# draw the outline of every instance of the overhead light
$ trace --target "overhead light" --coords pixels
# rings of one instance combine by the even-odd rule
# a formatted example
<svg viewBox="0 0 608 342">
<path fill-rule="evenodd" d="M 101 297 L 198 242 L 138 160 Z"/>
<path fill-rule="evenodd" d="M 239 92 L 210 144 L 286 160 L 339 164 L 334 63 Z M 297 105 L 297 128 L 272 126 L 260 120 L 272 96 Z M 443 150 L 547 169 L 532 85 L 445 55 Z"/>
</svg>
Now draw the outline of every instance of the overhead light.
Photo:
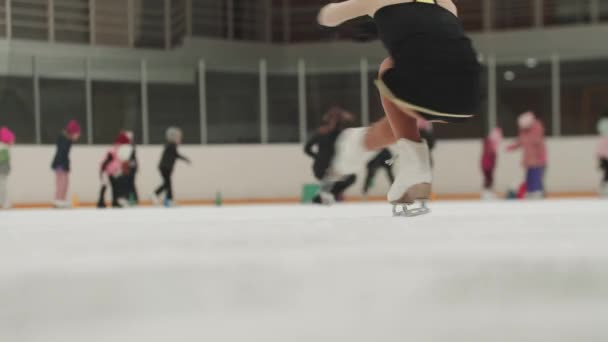
<svg viewBox="0 0 608 342">
<path fill-rule="evenodd" d="M 507 81 L 511 81 L 515 80 L 516 76 L 516 75 L 513 71 L 509 70 L 504 73 L 504 79 Z"/>
</svg>

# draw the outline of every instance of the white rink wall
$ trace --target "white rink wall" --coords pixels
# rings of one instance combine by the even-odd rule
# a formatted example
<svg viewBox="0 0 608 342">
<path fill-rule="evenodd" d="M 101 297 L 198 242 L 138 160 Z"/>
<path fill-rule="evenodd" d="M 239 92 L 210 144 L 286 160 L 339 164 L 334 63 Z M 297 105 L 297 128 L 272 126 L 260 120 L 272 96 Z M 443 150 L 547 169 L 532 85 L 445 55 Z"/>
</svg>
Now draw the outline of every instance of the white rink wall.
<svg viewBox="0 0 608 342">
<path fill-rule="evenodd" d="M 303 154 L 301 145 L 280 145 L 181 146 L 179 151 L 193 160 L 192 167 L 179 162 L 174 175 L 174 186 L 177 200 L 207 200 L 215 198 L 216 191 L 220 191 L 225 199 L 282 199 L 299 197 L 302 184 L 314 182 L 311 170 L 311 160 Z M 595 192 L 601 179 L 594 153 L 598 139 L 594 137 L 548 139 L 550 162 L 546 180 L 548 192 Z M 435 153 L 435 192 L 439 194 L 467 194 L 479 192 L 482 181 L 479 168 L 481 142 L 477 140 L 439 141 Z M 54 180 L 50 165 L 55 146 L 17 146 L 12 148 L 12 163 L 13 171 L 9 179 L 10 198 L 13 204 L 47 203 L 52 199 Z M 70 192 L 77 195 L 81 202 L 96 202 L 99 187 L 98 168 L 108 146 L 95 146 L 75 145 L 72 151 L 72 171 Z M 138 151 L 140 170 L 137 180 L 140 196 L 145 198 L 160 182 L 157 166 L 163 146 L 139 146 Z M 523 171 L 520 166 L 520 153 L 501 153 L 496 177 L 496 188 L 500 191 L 505 191 L 510 184 L 523 179 Z M 389 186 L 382 171 L 378 177 L 372 195 L 383 196 Z M 362 174 L 356 186 L 349 191 L 348 195 L 359 196 L 362 186 Z"/>
</svg>

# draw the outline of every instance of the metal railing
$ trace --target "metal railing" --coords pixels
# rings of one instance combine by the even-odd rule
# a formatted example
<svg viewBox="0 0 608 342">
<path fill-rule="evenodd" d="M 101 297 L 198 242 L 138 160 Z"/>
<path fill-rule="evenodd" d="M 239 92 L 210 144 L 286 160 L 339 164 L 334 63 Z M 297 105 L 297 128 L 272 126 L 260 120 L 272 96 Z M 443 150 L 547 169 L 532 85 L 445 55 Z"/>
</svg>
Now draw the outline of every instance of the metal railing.
<svg viewBox="0 0 608 342">
<path fill-rule="evenodd" d="M 301 59 L 288 71 L 282 66 L 275 66 L 263 59 L 246 70 L 225 70 L 201 60 L 194 62 L 86 57 L 60 58 L 9 54 L 0 64 L 7 69 L 0 71 L 0 105 L 3 109 L 0 124 L 14 128 L 19 134 L 21 143 L 52 143 L 56 134 L 68 118 L 77 118 L 85 128 L 83 140 L 90 144 L 108 144 L 120 129 L 135 130 L 139 143 L 150 144 L 162 143 L 164 129 L 171 125 L 181 125 L 187 133 L 186 143 L 302 143 L 320 123 L 324 113 L 331 106 L 338 105 L 356 114 L 358 124 L 366 125 L 384 115 L 378 94 L 373 85 L 376 61 L 354 57 L 342 71 L 316 69 L 313 62 Z M 605 95 L 608 86 L 608 62 L 605 58 L 564 60 L 558 55 L 503 60 L 494 56 L 485 56 L 482 76 L 482 105 L 475 119 L 465 125 L 438 127 L 442 138 L 479 138 L 496 125 L 502 126 L 509 137 L 516 134 L 517 115 L 526 110 L 534 110 L 546 125 L 548 134 L 553 136 L 593 134 L 600 114 L 608 109 L 608 100 Z"/>
<path fill-rule="evenodd" d="M 322 0 L 0 0 L 0 36 L 9 38 L 106 45 L 168 49 L 180 44 L 185 37 L 200 37 L 282 43 L 350 39 L 365 39 L 373 29 L 366 20 L 356 20 L 336 29 L 322 28 L 315 22 L 319 8 L 328 1 Z M 518 29 L 562 25 L 589 25 L 608 20 L 608 0 L 460 0 L 458 4 L 460 17 L 466 29 L 472 32 Z"/>
</svg>

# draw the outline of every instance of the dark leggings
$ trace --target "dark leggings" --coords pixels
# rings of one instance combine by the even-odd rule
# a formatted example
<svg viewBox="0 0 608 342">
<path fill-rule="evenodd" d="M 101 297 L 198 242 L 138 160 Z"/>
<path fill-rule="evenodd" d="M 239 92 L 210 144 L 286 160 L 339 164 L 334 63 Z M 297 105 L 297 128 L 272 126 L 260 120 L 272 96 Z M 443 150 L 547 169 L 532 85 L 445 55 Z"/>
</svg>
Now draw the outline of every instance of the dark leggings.
<svg viewBox="0 0 608 342">
<path fill-rule="evenodd" d="M 395 178 L 392 170 L 392 166 L 385 163 L 375 165 L 367 165 L 367 175 L 365 180 L 363 194 L 367 194 L 372 185 L 373 180 L 375 176 L 379 169 L 384 168 L 386 171 L 391 184 L 394 182 Z"/>
<path fill-rule="evenodd" d="M 166 199 L 168 200 L 172 200 L 173 198 L 173 194 L 172 183 L 171 179 L 172 173 L 170 170 L 165 170 L 161 169 L 160 171 L 163 181 L 162 185 L 158 188 L 155 192 L 157 196 L 161 194 L 162 192 L 166 192 Z"/>
<path fill-rule="evenodd" d="M 602 159 L 601 162 L 601 168 L 603 169 L 604 173 L 604 177 L 603 181 L 606 182 L 608 182 L 608 159 Z"/>
<path fill-rule="evenodd" d="M 483 170 L 484 182 L 484 189 L 492 189 L 494 185 L 494 170 Z"/>
</svg>

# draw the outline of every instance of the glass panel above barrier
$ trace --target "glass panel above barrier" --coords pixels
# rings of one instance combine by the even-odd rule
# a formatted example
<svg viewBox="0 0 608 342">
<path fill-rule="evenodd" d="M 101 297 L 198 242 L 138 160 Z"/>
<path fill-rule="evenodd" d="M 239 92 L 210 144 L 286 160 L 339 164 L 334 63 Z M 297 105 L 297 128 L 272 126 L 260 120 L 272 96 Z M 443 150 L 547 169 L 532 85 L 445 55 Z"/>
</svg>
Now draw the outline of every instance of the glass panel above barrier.
<svg viewBox="0 0 608 342">
<path fill-rule="evenodd" d="M 85 70 L 87 61 L 83 58 L 59 57 L 38 57 L 37 62 L 40 86 L 41 132 L 41 139 L 43 144 L 54 144 L 58 135 L 64 128 L 68 121 L 73 119 L 78 121 L 82 128 L 80 143 L 88 142 L 87 121 L 86 93 Z"/>
<path fill-rule="evenodd" d="M 226 143 L 261 143 L 260 117 L 260 79 L 259 72 L 250 71 L 253 67 L 246 70 L 222 69 L 212 65 L 208 65 L 206 76 L 208 119 L 208 139 L 209 143 L 221 144 Z"/>
<path fill-rule="evenodd" d="M 361 79 L 360 70 L 357 68 L 351 71 L 332 71 L 315 69 L 314 66 L 307 65 L 306 85 L 307 103 L 307 128 L 309 133 L 316 131 L 323 123 L 323 119 L 326 113 L 333 107 L 337 107 L 347 111 L 354 115 L 354 121 L 352 125 L 361 125 Z"/>
<path fill-rule="evenodd" d="M 269 131 L 269 142 L 274 143 L 292 143 L 299 142 L 299 114 L 298 91 L 298 75 L 294 72 L 288 73 L 269 73 L 268 78 Z"/>
<path fill-rule="evenodd" d="M 497 99 L 498 125 L 503 128 L 505 135 L 512 137 L 518 134 L 517 120 L 519 115 L 526 111 L 533 111 L 545 126 L 546 135 L 551 135 L 552 124 L 551 64 L 549 60 L 543 60 L 534 57 L 524 58 L 519 61 L 498 61 L 497 72 Z"/>
<path fill-rule="evenodd" d="M 91 59 L 92 95 L 94 144 L 105 144 L 112 143 L 121 130 L 130 130 L 134 132 L 135 140 L 138 144 L 142 142 L 142 110 L 141 87 L 141 64 L 140 60 L 118 59 Z"/>
<path fill-rule="evenodd" d="M 166 144 L 165 132 L 169 126 L 177 126 L 183 130 L 183 142 L 187 144 L 200 144 L 201 140 L 199 105 L 198 76 L 197 64 L 191 63 L 171 63 L 150 61 L 147 63 L 148 69 L 148 96 L 149 128 L 150 144 Z"/>
<path fill-rule="evenodd" d="M 17 139 L 17 143 L 24 144 L 32 144 L 36 142 L 35 123 L 35 109 L 33 73 L 33 57 L 25 55 L 4 54 L 0 54 L 0 125 L 5 125 L 15 132 Z"/>
<path fill-rule="evenodd" d="M 608 71 L 608 61 L 605 59 L 593 59 L 595 60 L 563 61 L 561 64 L 561 108 L 562 130 L 564 135 L 597 135 L 596 127 L 597 121 L 602 115 L 608 116 Z"/>
</svg>

